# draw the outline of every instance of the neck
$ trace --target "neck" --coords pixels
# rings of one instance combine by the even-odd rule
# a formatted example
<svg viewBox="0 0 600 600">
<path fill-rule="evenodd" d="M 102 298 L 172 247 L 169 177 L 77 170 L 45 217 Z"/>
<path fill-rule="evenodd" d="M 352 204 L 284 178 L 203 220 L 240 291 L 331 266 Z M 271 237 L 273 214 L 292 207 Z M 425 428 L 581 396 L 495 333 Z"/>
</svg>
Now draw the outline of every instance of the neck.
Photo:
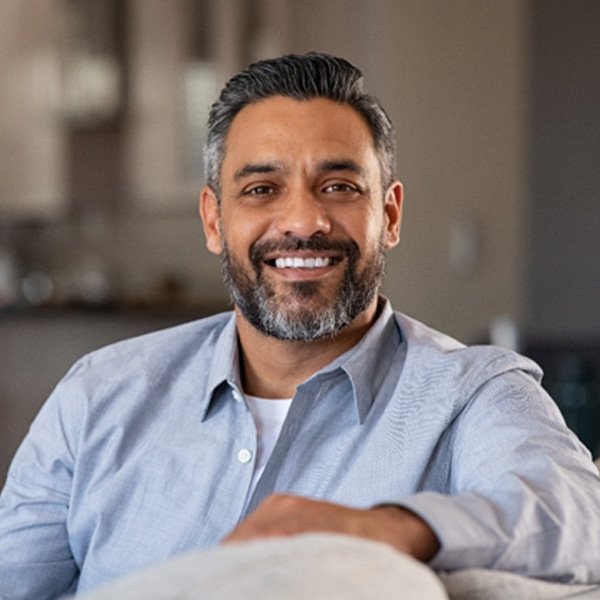
<svg viewBox="0 0 600 600">
<path fill-rule="evenodd" d="M 375 298 L 371 305 L 335 336 L 307 342 L 285 341 L 261 333 L 244 318 L 236 307 L 237 328 L 240 346 L 242 382 L 244 390 L 249 394 L 265 398 L 292 398 L 298 386 L 315 373 L 358 343 L 376 319 L 378 302 Z"/>
</svg>

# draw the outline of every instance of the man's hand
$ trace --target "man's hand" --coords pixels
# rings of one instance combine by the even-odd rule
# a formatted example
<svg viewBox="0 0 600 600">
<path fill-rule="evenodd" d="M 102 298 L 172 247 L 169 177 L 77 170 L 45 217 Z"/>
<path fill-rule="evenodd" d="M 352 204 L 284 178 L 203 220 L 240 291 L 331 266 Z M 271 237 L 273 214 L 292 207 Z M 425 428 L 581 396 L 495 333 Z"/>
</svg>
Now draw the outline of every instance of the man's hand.
<svg viewBox="0 0 600 600">
<path fill-rule="evenodd" d="M 387 543 L 399 550 L 423 561 L 431 559 L 439 548 L 439 542 L 431 529 L 422 519 L 406 509 L 394 506 L 384 506 L 367 509 L 354 509 L 331 503 L 290 495 L 271 495 L 255 511 L 243 521 L 224 539 L 224 543 L 250 540 L 260 538 L 281 537 L 310 532 L 330 532 L 357 536 Z"/>
</svg>

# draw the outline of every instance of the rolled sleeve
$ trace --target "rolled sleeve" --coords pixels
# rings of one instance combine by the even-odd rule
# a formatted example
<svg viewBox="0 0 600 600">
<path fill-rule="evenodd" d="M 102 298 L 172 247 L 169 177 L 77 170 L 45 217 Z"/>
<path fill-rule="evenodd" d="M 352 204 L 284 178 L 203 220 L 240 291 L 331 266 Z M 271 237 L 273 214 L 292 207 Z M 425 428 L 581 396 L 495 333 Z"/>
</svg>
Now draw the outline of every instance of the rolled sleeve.
<svg viewBox="0 0 600 600">
<path fill-rule="evenodd" d="M 557 408 L 541 387 L 526 374 L 515 371 L 490 380 L 478 390 L 454 423 L 446 450 L 451 453 L 449 495 L 425 491 L 396 503 L 413 511 L 430 525 L 440 540 L 441 548 L 430 564 L 437 570 L 452 570 L 477 567 L 498 569 L 569 582 L 600 581 L 600 566 L 594 558 L 600 555 L 600 499 L 597 495 L 598 477 L 587 451 L 563 423 Z"/>
</svg>

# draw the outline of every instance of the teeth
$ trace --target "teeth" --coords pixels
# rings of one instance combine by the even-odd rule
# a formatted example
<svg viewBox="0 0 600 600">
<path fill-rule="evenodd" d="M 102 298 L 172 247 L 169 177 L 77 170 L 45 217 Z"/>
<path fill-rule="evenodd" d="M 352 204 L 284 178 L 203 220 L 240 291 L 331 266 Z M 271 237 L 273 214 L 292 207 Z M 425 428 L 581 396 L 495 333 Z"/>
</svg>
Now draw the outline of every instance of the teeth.
<svg viewBox="0 0 600 600">
<path fill-rule="evenodd" d="M 326 257 L 307 258 L 295 257 L 281 257 L 274 260 L 276 268 L 299 268 L 310 269 L 324 267 L 328 266 L 330 263 L 330 258 Z"/>
</svg>

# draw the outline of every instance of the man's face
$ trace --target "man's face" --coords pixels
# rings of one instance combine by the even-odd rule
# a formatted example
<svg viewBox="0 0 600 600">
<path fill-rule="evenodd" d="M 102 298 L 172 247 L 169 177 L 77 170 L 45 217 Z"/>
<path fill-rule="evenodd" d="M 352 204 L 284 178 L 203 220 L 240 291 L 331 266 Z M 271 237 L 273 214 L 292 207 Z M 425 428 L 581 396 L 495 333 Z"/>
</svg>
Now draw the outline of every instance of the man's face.
<svg viewBox="0 0 600 600">
<path fill-rule="evenodd" d="M 381 184 L 381 171 L 369 129 L 360 114 L 350 107 L 325 99 L 303 101 L 277 96 L 247 106 L 234 118 L 226 140 L 225 156 L 221 170 L 221 207 L 210 189 L 203 190 L 201 208 L 208 248 L 222 258 L 224 279 L 235 304 L 243 316 L 260 331 L 280 339 L 307 341 L 333 335 L 374 304 L 385 266 L 385 251 L 398 243 L 400 219 L 401 188 L 398 183 L 384 193 Z"/>
</svg>

